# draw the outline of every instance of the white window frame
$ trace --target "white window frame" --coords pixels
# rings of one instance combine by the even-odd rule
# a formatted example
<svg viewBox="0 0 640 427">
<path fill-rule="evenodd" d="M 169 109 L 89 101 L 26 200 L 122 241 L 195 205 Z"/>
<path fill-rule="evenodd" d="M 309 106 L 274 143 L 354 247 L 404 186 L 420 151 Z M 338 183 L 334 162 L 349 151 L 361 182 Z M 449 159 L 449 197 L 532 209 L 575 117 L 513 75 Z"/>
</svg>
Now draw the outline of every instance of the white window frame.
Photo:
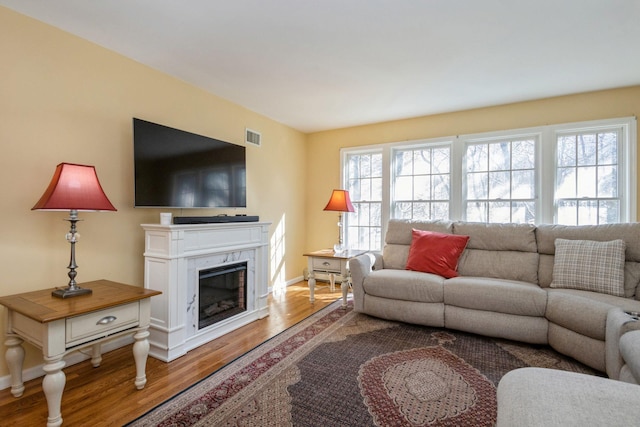
<svg viewBox="0 0 640 427">
<path fill-rule="evenodd" d="M 393 170 L 395 154 L 397 151 L 421 149 L 424 148 L 428 149 L 447 148 L 450 150 L 450 159 L 453 159 L 453 139 L 446 139 L 444 140 L 429 140 L 421 143 L 417 141 L 411 144 L 392 144 L 388 150 L 389 164 L 382 167 L 388 166 L 384 168 L 389 171 L 389 201 L 388 205 L 389 217 L 393 211 L 393 205 L 395 201 L 392 196 L 395 194 L 394 181 L 391 172 Z M 453 198 L 452 192 L 454 187 L 453 180 L 453 175 L 455 174 L 450 160 L 449 171 L 450 187 L 449 212 L 451 217 L 452 202 Z"/>
<path fill-rule="evenodd" d="M 535 152 L 534 178 L 536 186 L 536 190 L 534 194 L 535 212 L 536 218 L 540 218 L 541 212 L 541 202 L 540 198 L 541 190 L 541 175 L 540 171 L 541 157 L 541 151 L 540 151 L 542 135 L 538 127 L 526 130 L 524 129 L 477 134 L 459 137 L 462 148 L 459 171 L 461 178 L 461 184 L 462 193 L 460 198 L 459 214 L 456 219 L 466 220 L 465 207 L 465 203 L 467 199 L 467 189 L 465 180 L 466 168 L 465 160 L 467 147 L 471 145 L 496 142 L 499 141 L 512 140 L 533 139 L 536 145 Z"/>
<path fill-rule="evenodd" d="M 344 148 L 340 150 L 341 156 L 340 160 L 341 174 L 341 188 L 348 190 L 348 181 L 347 157 L 350 155 L 361 155 L 382 154 L 382 184 L 381 211 L 381 228 L 380 233 L 381 245 L 384 245 L 384 236 L 386 232 L 386 223 L 390 215 L 389 211 L 390 207 L 384 200 L 389 200 L 390 194 L 389 186 L 384 185 L 385 182 L 389 182 L 390 176 L 389 161 L 388 154 L 388 150 L 382 150 L 381 145 L 373 145 L 371 146 L 348 149 Z M 343 238 L 345 247 L 350 248 L 348 235 L 349 235 L 349 222 L 357 214 L 349 213 L 344 213 L 343 218 Z M 352 203 L 357 204 L 360 200 L 355 200 L 353 195 L 350 196 Z"/>
<path fill-rule="evenodd" d="M 620 222 L 629 222 L 636 221 L 637 209 L 637 137 L 636 132 L 638 120 L 634 117 L 627 118 L 602 120 L 586 122 L 569 123 L 556 126 L 549 130 L 552 141 L 553 171 L 549 176 L 553 176 L 553 182 L 544 184 L 550 186 L 555 192 L 555 184 L 557 180 L 557 147 L 556 142 L 559 135 L 575 133 L 598 132 L 614 129 L 621 131 L 618 150 L 618 179 L 620 206 Z M 549 222 L 557 223 L 557 208 L 555 200 L 551 204 L 552 211 L 546 212 L 546 216 L 550 218 Z"/>
<path fill-rule="evenodd" d="M 638 188 L 637 177 L 637 117 L 625 117 L 609 119 L 568 123 L 455 136 L 344 148 L 340 149 L 341 163 L 341 182 L 344 188 L 346 177 L 345 162 L 348 155 L 362 153 L 381 152 L 383 164 L 383 190 L 381 212 L 383 246 L 386 227 L 391 215 L 391 165 L 393 150 L 397 148 L 416 148 L 420 146 L 435 147 L 449 144 L 451 148 L 451 189 L 450 220 L 464 220 L 464 206 L 466 190 L 464 180 L 465 169 L 463 163 L 467 144 L 504 138 L 513 139 L 525 137 L 536 137 L 536 224 L 556 223 L 555 187 L 556 179 L 556 143 L 558 135 L 573 132 L 601 131 L 615 127 L 621 130 L 618 153 L 619 161 L 620 222 L 629 222 L 636 221 Z"/>
</svg>

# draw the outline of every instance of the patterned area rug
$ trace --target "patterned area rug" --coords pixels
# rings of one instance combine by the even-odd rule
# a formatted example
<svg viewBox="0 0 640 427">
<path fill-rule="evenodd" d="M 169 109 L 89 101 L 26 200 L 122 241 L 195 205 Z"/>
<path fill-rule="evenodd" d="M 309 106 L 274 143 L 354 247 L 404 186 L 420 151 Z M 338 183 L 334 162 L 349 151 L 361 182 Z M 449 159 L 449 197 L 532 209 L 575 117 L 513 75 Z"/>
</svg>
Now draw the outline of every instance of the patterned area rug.
<svg viewBox="0 0 640 427">
<path fill-rule="evenodd" d="M 133 422 L 129 426 L 451 426 L 493 426 L 496 419 L 496 385 L 506 372 L 520 367 L 537 366 L 601 375 L 591 369 L 544 346 L 534 346 L 438 328 L 423 327 L 382 320 L 352 312 L 351 304 L 345 311 L 336 302 L 251 351 Z"/>
</svg>

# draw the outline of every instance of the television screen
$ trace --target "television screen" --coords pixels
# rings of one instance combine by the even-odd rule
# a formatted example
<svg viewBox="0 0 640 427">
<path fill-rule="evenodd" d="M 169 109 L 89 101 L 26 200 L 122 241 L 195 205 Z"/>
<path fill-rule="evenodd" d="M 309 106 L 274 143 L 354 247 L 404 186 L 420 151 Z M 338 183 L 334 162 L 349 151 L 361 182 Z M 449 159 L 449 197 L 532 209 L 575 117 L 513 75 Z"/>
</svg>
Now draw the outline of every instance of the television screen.
<svg viewBox="0 0 640 427">
<path fill-rule="evenodd" d="M 135 207 L 209 208 L 220 207 L 246 207 L 246 158 L 245 147 L 134 118 L 133 122 L 135 193 Z"/>
</svg>

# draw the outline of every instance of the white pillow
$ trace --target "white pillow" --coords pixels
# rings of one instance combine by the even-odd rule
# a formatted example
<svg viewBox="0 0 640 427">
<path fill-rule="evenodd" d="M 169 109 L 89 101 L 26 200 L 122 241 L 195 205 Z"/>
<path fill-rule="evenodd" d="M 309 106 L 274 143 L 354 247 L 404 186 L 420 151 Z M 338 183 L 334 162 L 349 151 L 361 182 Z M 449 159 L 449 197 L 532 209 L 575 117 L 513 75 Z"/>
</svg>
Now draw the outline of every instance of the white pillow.
<svg viewBox="0 0 640 427">
<path fill-rule="evenodd" d="M 555 242 L 555 256 L 551 288 L 562 288 L 577 289 L 620 296 L 624 296 L 625 242 L 620 239 L 604 242 L 585 240 L 569 240 L 557 238 Z"/>
</svg>

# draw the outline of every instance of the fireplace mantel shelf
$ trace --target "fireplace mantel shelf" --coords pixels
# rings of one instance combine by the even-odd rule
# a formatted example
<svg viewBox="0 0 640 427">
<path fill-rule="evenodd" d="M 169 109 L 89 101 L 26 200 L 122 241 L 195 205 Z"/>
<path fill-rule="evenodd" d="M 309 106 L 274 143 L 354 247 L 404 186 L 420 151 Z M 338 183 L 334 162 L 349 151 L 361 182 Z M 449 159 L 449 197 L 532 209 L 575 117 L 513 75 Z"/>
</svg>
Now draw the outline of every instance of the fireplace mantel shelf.
<svg viewBox="0 0 640 427">
<path fill-rule="evenodd" d="M 253 321 L 267 316 L 268 278 L 267 266 L 268 256 L 268 222 L 164 225 L 158 224 L 142 224 L 145 234 L 145 287 L 162 291 L 162 295 L 151 301 L 150 355 L 164 361 L 171 361 L 183 355 L 188 351 Z M 246 310 L 234 316 L 215 323 L 202 329 L 198 329 L 198 275 L 201 270 L 238 263 L 247 262 L 247 277 Z"/>
</svg>

